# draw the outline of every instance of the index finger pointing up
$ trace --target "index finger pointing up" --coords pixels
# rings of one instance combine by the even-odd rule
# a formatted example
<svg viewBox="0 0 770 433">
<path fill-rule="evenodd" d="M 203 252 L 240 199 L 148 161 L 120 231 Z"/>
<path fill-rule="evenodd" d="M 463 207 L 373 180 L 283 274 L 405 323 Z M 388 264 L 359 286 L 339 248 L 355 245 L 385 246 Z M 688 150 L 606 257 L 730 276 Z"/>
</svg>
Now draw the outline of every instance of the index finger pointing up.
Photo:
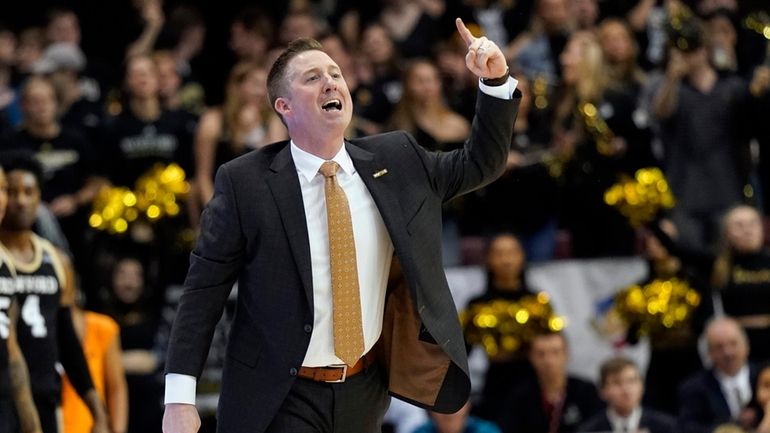
<svg viewBox="0 0 770 433">
<path fill-rule="evenodd" d="M 455 22 L 459 33 L 462 38 L 466 44 L 466 45 L 470 46 L 474 42 L 476 38 L 472 35 L 470 31 L 465 25 L 461 18 L 457 17 Z"/>
</svg>

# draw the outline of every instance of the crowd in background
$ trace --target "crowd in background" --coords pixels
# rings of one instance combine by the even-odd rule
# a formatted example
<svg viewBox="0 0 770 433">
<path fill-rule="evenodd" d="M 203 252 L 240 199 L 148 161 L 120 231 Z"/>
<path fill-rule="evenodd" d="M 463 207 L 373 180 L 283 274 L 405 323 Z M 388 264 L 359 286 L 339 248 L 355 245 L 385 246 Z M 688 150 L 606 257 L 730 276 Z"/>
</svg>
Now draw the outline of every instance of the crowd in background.
<svg viewBox="0 0 770 433">
<path fill-rule="evenodd" d="M 456 416 L 432 418 L 420 432 L 512 432 L 635 431 L 710 432 L 725 422 L 770 433 L 770 368 L 761 366 L 770 360 L 770 259 L 765 235 L 770 209 L 770 17 L 735 0 L 387 0 L 367 2 L 292 0 L 282 12 L 248 6 L 232 17 L 229 28 L 210 28 L 199 8 L 182 2 L 134 1 L 143 28 L 125 48 L 123 64 L 103 64 L 81 48 L 80 16 L 66 7 L 41 11 L 40 25 L 16 29 L 8 15 L 0 29 L 0 155 L 30 154 L 41 165 L 43 176 L 37 231 L 71 256 L 77 273 L 84 308 L 109 314 L 118 324 L 128 391 L 128 432 L 160 431 L 164 339 L 173 316 L 173 300 L 183 280 L 200 213 L 213 194 L 216 167 L 245 153 L 288 138 L 286 129 L 267 102 L 266 75 L 275 57 L 296 37 L 314 37 L 341 67 L 355 104 L 348 138 L 403 128 L 431 151 L 460 149 L 469 133 L 478 85 L 465 65 L 466 47 L 453 28 L 457 16 L 504 49 L 522 97 L 505 174 L 496 182 L 444 206 L 444 265 L 486 265 L 490 281 L 483 299 L 514 299 L 531 292 L 523 276 L 525 262 L 641 255 L 649 262 L 649 278 L 685 278 L 705 299 L 688 327 L 652 340 L 652 358 L 646 371 L 619 357 L 602 365 L 599 386 L 567 375 L 565 363 L 572 348 L 561 334 L 538 336 L 527 349 L 507 359 L 491 359 L 484 391 Z M 133 187 L 156 163 L 181 165 L 191 186 L 179 216 L 134 222 L 119 234 L 90 227 L 93 201 L 107 186 Z M 604 201 L 604 192 L 621 178 L 645 167 L 661 167 L 676 198 L 676 207 L 645 227 L 636 226 Z M 227 32 L 232 63 L 211 65 L 199 54 L 213 32 Z M 704 370 L 697 348 L 697 337 L 705 332 L 711 366 Z M 229 71 L 224 81 L 210 83 L 211 69 Z M 598 116 L 609 130 L 599 131 L 589 120 Z"/>
</svg>

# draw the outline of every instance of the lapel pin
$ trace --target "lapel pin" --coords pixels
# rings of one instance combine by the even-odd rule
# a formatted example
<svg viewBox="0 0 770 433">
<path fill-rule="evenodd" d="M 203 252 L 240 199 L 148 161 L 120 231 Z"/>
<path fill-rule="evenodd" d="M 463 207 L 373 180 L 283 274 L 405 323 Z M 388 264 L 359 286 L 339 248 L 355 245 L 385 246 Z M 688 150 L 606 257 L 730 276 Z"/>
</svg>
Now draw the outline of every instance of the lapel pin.
<svg viewBox="0 0 770 433">
<path fill-rule="evenodd" d="M 378 171 L 373 174 L 373 178 L 375 178 L 375 179 L 380 177 L 383 176 L 388 173 L 388 171 L 387 169 L 383 169 Z"/>
</svg>

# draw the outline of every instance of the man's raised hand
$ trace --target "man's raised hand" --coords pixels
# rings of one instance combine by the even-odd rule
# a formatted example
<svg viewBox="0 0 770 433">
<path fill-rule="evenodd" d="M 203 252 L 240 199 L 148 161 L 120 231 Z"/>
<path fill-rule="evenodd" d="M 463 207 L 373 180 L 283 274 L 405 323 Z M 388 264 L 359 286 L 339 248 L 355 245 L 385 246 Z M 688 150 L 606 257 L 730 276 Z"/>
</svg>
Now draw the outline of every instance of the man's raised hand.
<svg viewBox="0 0 770 433">
<path fill-rule="evenodd" d="M 468 69 L 480 78 L 491 79 L 499 78 L 504 76 L 508 70 L 505 56 L 497 45 L 485 37 L 475 38 L 460 18 L 456 18 L 456 25 L 459 33 L 468 47 L 468 52 L 465 58 Z"/>
</svg>

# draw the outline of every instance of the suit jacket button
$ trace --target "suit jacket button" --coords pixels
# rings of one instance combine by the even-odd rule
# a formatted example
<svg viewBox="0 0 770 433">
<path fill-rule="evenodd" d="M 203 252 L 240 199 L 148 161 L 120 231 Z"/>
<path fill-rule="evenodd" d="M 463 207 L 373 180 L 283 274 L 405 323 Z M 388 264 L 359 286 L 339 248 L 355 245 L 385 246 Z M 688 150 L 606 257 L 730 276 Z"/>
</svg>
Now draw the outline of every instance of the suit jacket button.
<svg viewBox="0 0 770 433">
<path fill-rule="evenodd" d="M 289 371 L 290 376 L 296 376 L 298 372 L 299 371 L 295 368 L 291 368 Z"/>
<path fill-rule="evenodd" d="M 310 324 L 306 324 L 305 326 L 304 324 L 304 331 L 307 333 L 311 333 L 312 329 L 312 326 Z"/>
</svg>

